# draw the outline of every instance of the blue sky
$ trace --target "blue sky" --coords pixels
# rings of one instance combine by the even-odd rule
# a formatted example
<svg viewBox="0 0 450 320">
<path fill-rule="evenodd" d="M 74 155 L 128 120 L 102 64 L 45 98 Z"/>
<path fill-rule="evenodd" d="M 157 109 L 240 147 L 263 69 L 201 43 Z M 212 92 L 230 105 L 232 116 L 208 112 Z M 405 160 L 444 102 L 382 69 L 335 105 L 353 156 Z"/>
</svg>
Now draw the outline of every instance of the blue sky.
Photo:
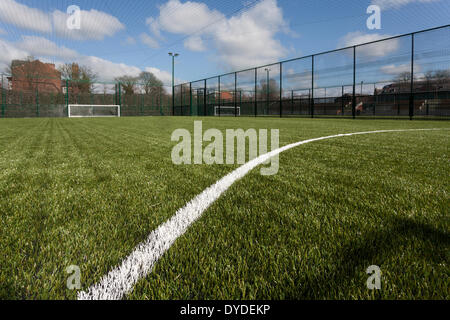
<svg viewBox="0 0 450 320">
<path fill-rule="evenodd" d="M 136 75 L 142 70 L 151 71 L 166 83 L 170 83 L 171 71 L 171 62 L 168 51 L 180 52 L 176 65 L 177 81 L 201 79 L 218 74 L 333 49 L 347 45 L 449 24 L 450 2 L 446 0 L 263 0 L 194 1 L 174 0 L 88 0 L 0 0 L 0 70 L 6 66 L 11 59 L 19 59 L 31 55 L 49 62 L 59 63 L 76 61 L 89 66 L 97 72 L 102 80 L 108 81 L 123 74 Z M 66 10 L 71 4 L 81 7 L 81 30 L 68 31 L 65 23 L 67 18 Z M 381 9 L 381 30 L 369 30 L 366 26 L 367 15 L 366 10 L 370 4 L 380 5 Z"/>
</svg>

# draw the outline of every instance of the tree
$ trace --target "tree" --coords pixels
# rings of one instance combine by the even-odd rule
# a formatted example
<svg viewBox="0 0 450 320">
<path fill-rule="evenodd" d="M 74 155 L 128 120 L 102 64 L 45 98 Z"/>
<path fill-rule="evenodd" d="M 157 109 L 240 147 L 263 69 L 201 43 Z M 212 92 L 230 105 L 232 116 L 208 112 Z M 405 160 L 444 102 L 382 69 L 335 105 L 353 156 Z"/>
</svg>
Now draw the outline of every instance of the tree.
<svg viewBox="0 0 450 320">
<path fill-rule="evenodd" d="M 121 77 L 115 78 L 115 81 L 119 82 L 125 92 L 125 95 L 132 95 L 135 93 L 136 87 L 138 81 L 138 77 L 127 76 L 123 76 Z"/>
<path fill-rule="evenodd" d="M 440 81 L 444 81 L 445 82 L 449 80 L 450 78 L 450 70 L 438 70 L 434 72 L 434 77 Z"/>
<path fill-rule="evenodd" d="M 409 82 L 411 79 L 411 73 L 407 71 L 406 72 L 402 72 L 397 76 L 396 80 L 399 82 Z"/>
<path fill-rule="evenodd" d="M 266 100 L 267 98 L 270 100 L 278 100 L 279 98 L 280 92 L 280 88 L 277 81 L 273 79 L 269 79 L 269 86 L 267 86 L 267 80 L 262 80 L 260 81 L 260 85 L 258 89 L 258 95 L 262 100 Z"/>
<path fill-rule="evenodd" d="M 70 87 L 72 88 L 72 92 L 83 93 L 91 93 L 93 90 L 93 85 L 97 78 L 97 74 L 90 68 L 86 66 L 80 66 L 76 63 L 66 63 L 59 67 L 58 69 L 61 73 L 64 79 L 70 80 Z"/>
<path fill-rule="evenodd" d="M 162 86 L 163 86 L 163 82 L 156 77 L 153 73 L 149 72 L 141 72 L 140 76 L 139 74 L 139 79 L 142 84 L 143 84 L 145 93 L 148 95 L 159 94 L 160 91 Z"/>
<path fill-rule="evenodd" d="M 108 85 L 107 84 L 103 84 L 103 93 L 105 96 L 108 92 Z"/>
<path fill-rule="evenodd" d="M 429 81 L 433 79 L 433 73 L 434 75 L 433 71 L 430 70 L 426 72 L 424 76 L 427 81 Z"/>
</svg>

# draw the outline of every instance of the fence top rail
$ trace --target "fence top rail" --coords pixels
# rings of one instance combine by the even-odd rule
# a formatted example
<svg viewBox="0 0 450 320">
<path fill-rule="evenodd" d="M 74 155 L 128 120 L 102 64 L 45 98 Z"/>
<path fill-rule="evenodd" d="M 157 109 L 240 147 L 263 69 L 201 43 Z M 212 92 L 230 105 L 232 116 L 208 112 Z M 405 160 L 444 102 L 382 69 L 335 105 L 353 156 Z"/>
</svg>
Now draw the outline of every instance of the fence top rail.
<svg viewBox="0 0 450 320">
<path fill-rule="evenodd" d="M 84 107 L 120 107 L 120 105 L 106 105 L 90 104 L 69 104 L 67 105 L 73 107 L 71 106 Z"/>
<path fill-rule="evenodd" d="M 450 27 L 450 23 L 446 25 L 440 26 L 408 33 L 394 36 L 376 40 L 351 46 L 344 47 L 335 49 L 313 54 L 281 61 L 260 66 L 253 67 L 241 70 L 231 72 L 214 76 L 207 78 L 188 82 L 186 83 L 201 81 L 209 80 L 215 78 L 236 73 L 244 72 L 262 68 L 275 65 L 277 64 L 281 64 L 298 60 L 310 58 L 317 56 L 331 53 L 350 49 L 372 44 L 391 40 L 409 36 L 413 36 L 413 35 L 432 31 L 436 30 L 443 29 Z"/>
</svg>

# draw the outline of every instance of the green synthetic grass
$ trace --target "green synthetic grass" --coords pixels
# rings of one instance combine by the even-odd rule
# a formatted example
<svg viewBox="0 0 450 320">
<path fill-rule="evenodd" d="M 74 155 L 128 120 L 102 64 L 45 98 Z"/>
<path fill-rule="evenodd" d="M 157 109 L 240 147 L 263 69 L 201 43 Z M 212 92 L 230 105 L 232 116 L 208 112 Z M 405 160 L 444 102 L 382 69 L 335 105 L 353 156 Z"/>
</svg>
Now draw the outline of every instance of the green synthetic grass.
<svg viewBox="0 0 450 320">
<path fill-rule="evenodd" d="M 0 299 L 75 299 L 77 293 L 66 288 L 68 265 L 80 265 L 82 286 L 86 289 L 119 263 L 153 230 L 173 215 L 180 207 L 237 166 L 213 165 L 172 165 L 170 133 L 179 128 L 193 129 L 193 120 L 203 120 L 203 128 L 280 129 L 280 145 L 333 134 L 374 130 L 420 128 L 446 128 L 439 131 L 388 133 L 340 138 L 307 144 L 281 154 L 279 174 L 265 178 L 256 170 L 234 185 L 175 244 L 157 264 L 153 272 L 137 284 L 129 299 L 449 299 L 449 186 L 450 126 L 449 122 L 381 120 L 239 118 L 159 118 L 82 119 L 0 119 Z M 383 273 L 381 291 L 371 291 L 366 288 L 366 268 L 371 265 L 379 265 Z"/>
</svg>

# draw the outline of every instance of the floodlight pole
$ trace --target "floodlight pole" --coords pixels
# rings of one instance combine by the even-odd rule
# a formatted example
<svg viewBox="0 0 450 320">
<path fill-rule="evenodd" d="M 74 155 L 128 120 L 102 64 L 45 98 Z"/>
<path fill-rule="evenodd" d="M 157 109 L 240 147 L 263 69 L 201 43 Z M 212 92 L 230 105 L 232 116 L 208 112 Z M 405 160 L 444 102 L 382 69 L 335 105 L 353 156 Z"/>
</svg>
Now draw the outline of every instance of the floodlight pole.
<svg viewBox="0 0 450 320">
<path fill-rule="evenodd" d="M 174 53 L 170 52 L 169 54 L 172 58 L 172 103 L 173 117 L 175 114 L 175 91 L 174 87 L 175 83 L 174 78 L 175 70 L 174 72 L 175 66 L 175 57 L 179 56 L 179 54 L 178 53 Z"/>
<path fill-rule="evenodd" d="M 66 86 L 66 90 L 65 97 L 66 107 L 68 112 L 68 116 L 70 117 L 69 100 L 69 81 L 67 78 L 65 82 Z"/>
</svg>

